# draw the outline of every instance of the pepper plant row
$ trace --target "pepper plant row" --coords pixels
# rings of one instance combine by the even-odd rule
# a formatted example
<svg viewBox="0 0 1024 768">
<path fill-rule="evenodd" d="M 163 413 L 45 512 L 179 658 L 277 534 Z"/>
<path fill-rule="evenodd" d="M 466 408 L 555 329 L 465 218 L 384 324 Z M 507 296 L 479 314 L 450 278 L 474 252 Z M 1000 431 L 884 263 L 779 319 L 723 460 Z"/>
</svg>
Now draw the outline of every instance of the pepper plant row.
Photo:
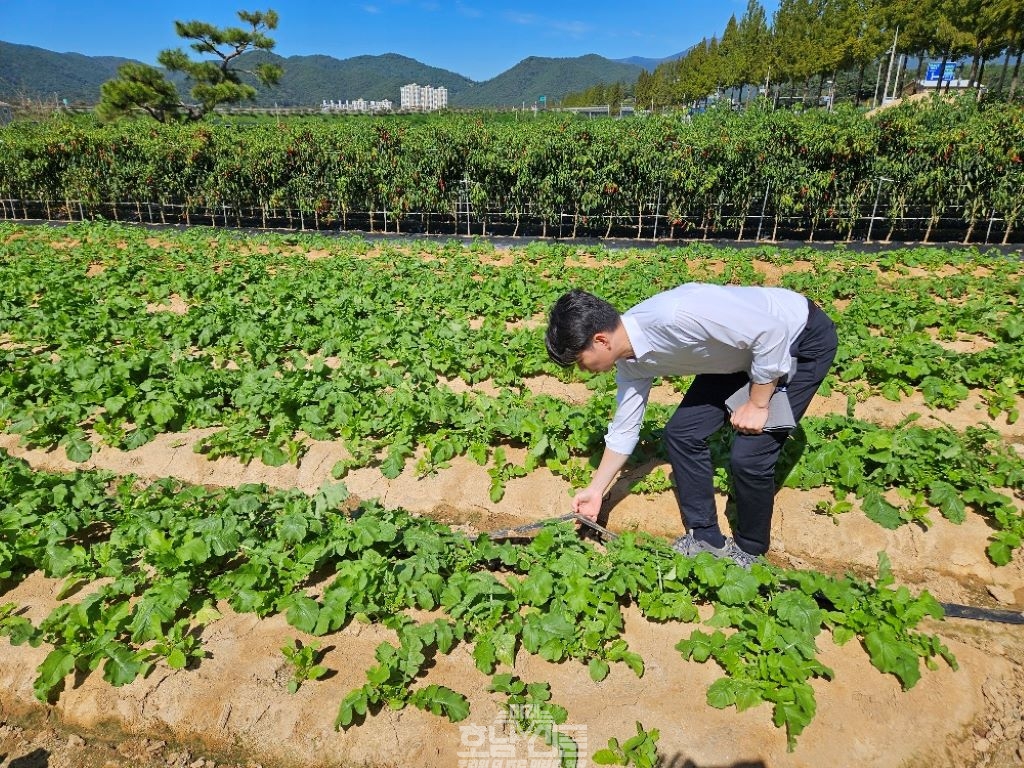
<svg viewBox="0 0 1024 768">
<path fill-rule="evenodd" d="M 305 220 L 346 225 L 352 213 L 384 212 L 383 226 L 397 227 L 410 214 L 429 214 L 454 222 L 468 203 L 477 212 L 496 210 L 513 219 L 540 219 L 546 227 L 560 226 L 562 214 L 572 215 L 572 230 L 635 221 L 655 204 L 667 223 L 662 229 L 742 230 L 748 214 L 793 218 L 812 230 L 821 226 L 851 234 L 869 210 L 875 217 L 879 198 L 892 225 L 913 207 L 922 209 L 929 234 L 939 219 L 956 220 L 970 234 L 996 216 L 1006 236 L 1018 228 L 1024 208 L 1024 112 L 1018 104 L 976 103 L 971 98 L 902 105 L 869 120 L 853 109 L 799 113 L 752 108 L 739 113 L 717 109 L 691 120 L 669 115 L 622 121 L 582 121 L 564 116 L 525 122 L 488 121 L 477 115 L 451 115 L 414 122 L 392 118 L 324 121 L 317 119 L 251 126 L 213 125 L 165 126 L 134 122 L 102 126 L 89 119 L 13 123 L 0 130 L 0 200 L 41 201 L 55 217 L 63 207 L 69 216 L 116 204 L 146 209 L 150 206 L 182 206 L 186 215 L 228 212 L 289 210 Z"/>
</svg>

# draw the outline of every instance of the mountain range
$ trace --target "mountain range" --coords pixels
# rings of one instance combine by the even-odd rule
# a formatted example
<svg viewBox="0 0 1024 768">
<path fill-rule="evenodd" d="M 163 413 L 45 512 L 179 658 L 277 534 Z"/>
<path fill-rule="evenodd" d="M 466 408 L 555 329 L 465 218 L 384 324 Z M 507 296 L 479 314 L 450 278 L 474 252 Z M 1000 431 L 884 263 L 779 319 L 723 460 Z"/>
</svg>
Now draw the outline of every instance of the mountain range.
<svg viewBox="0 0 1024 768">
<path fill-rule="evenodd" d="M 282 66 L 284 73 L 278 87 L 258 89 L 255 106 L 318 107 L 323 100 L 388 99 L 398 104 L 400 87 L 408 83 L 447 87 L 451 108 L 504 107 L 531 104 L 544 95 L 549 103 L 601 83 L 633 84 L 643 69 L 652 70 L 659 62 L 682 57 L 683 53 L 661 59 L 637 57 L 615 61 L 593 54 L 571 58 L 528 57 L 495 77 L 480 83 L 454 72 L 430 66 L 399 54 L 367 55 L 343 59 L 322 55 L 280 57 L 273 53 L 253 52 L 238 58 L 242 70 L 267 59 Z M 46 49 L 0 41 L 0 100 L 67 100 L 69 104 L 90 105 L 98 102 L 101 84 L 115 76 L 118 67 L 132 59 L 55 52 Z"/>
</svg>

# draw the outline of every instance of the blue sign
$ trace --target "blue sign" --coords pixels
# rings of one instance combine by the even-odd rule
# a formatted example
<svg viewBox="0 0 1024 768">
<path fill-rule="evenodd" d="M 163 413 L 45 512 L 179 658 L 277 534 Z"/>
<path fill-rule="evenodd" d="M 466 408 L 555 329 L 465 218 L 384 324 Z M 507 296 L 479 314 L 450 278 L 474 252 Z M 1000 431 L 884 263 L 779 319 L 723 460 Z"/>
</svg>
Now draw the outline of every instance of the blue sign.
<svg viewBox="0 0 1024 768">
<path fill-rule="evenodd" d="M 925 78 L 925 82 L 935 82 L 939 80 L 940 63 L 931 63 L 927 66 Z M 951 62 L 947 62 L 944 71 L 942 81 L 947 82 L 952 81 L 955 77 L 956 64 Z"/>
</svg>

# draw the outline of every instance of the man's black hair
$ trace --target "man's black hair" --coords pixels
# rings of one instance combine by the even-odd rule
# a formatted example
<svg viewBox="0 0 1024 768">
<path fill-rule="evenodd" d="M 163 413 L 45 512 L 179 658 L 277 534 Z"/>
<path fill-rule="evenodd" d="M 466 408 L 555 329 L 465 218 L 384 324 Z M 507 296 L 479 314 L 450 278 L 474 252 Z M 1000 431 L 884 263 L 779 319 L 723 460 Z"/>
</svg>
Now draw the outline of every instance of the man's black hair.
<svg viewBox="0 0 1024 768">
<path fill-rule="evenodd" d="M 596 333 L 613 331 L 620 322 L 619 313 L 611 304 L 583 290 L 574 289 L 558 299 L 551 310 L 545 341 L 550 360 L 564 367 L 569 367 L 575 364 L 580 353 L 590 345 Z"/>
</svg>

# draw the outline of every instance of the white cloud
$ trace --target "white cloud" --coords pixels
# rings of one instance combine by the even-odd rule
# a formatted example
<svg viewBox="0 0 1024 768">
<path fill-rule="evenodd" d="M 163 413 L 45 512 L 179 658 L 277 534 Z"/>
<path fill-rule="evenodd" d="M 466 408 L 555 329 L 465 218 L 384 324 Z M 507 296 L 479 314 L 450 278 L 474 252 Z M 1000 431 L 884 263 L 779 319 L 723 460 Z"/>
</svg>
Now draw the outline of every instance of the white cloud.
<svg viewBox="0 0 1024 768">
<path fill-rule="evenodd" d="M 378 14 L 382 11 L 379 6 L 373 5 L 363 5 L 362 8 L 363 11 L 370 14 Z"/>
<path fill-rule="evenodd" d="M 581 21 L 550 21 L 547 25 L 555 29 L 577 37 L 586 35 L 590 33 L 592 29 L 591 25 Z"/>
<path fill-rule="evenodd" d="M 508 21 L 512 23 L 526 26 L 538 24 L 540 20 L 535 15 L 519 13 L 509 11 L 503 14 L 503 17 Z"/>
<path fill-rule="evenodd" d="M 531 14 L 508 11 L 503 14 L 503 18 L 511 23 L 523 26 L 532 26 L 563 33 L 573 37 L 582 37 L 591 33 L 593 29 L 592 25 L 582 21 L 574 20 L 562 20 L 545 18 Z"/>
</svg>

